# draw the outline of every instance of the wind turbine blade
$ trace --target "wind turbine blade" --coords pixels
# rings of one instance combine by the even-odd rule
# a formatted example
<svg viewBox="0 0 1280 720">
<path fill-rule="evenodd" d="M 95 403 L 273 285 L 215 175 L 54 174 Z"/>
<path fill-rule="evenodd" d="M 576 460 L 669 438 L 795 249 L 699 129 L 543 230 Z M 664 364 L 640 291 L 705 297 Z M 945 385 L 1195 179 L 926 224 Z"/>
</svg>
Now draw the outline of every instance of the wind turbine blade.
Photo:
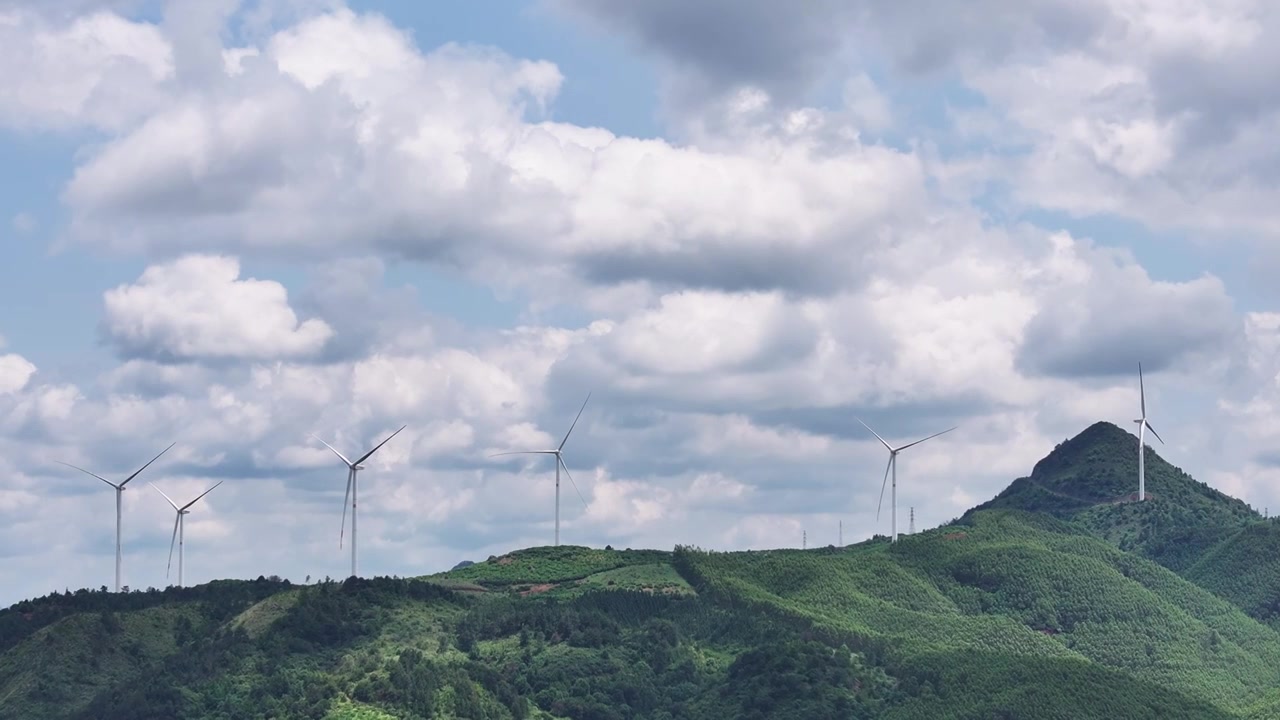
<svg viewBox="0 0 1280 720">
<path fill-rule="evenodd" d="M 585 500 L 578 489 L 568 469 L 561 456 L 557 455 L 557 461 L 563 469 L 571 484 L 583 504 L 585 509 L 589 511 L 589 507 Z"/>
<path fill-rule="evenodd" d="M 884 478 L 882 482 L 882 487 L 877 506 L 877 522 L 879 521 L 881 509 L 885 487 L 886 487 L 890 468 L 894 460 L 895 455 L 891 451 L 889 462 L 887 463 Z"/>
<path fill-rule="evenodd" d="M 332 446 L 314 434 L 310 434 L 311 437 L 325 445 L 329 449 L 336 455 L 346 464 L 350 467 L 353 465 L 349 460 Z"/>
<path fill-rule="evenodd" d="M 158 459 L 176 444 L 176 441 L 163 450 L 157 455 L 127 478 L 120 483 L 119 487 L 122 488 L 150 465 Z"/>
<path fill-rule="evenodd" d="M 1142 417 L 1145 419 L 1146 415 L 1145 404 L 1145 393 L 1141 363 L 1139 361 L 1140 387 L 1140 397 Z"/>
<path fill-rule="evenodd" d="M 893 451 L 894 449 L 880 436 L 864 422 L 859 419 L 855 417 L 855 419 L 873 434 L 882 444 L 888 450 Z"/>
<path fill-rule="evenodd" d="M 355 462 L 354 465 L 359 465 L 371 456 L 391 439 L 408 426 L 403 424 L 399 429 L 394 432 L 380 443 Z"/>
<path fill-rule="evenodd" d="M 220 481 L 211 487 L 195 499 L 190 502 L 180 509 L 185 510 L 193 505 L 197 502 L 202 498 L 214 490 L 225 481 Z"/>
<path fill-rule="evenodd" d="M 341 528 L 340 533 L 340 548 L 342 548 L 345 530 L 345 517 L 349 503 L 352 486 L 352 477 L 355 471 L 351 468 L 349 468 L 347 485 L 346 489 L 346 493 L 344 497 L 344 503 Z"/>
<path fill-rule="evenodd" d="M 510 452 L 504 452 L 488 455 L 487 457 L 491 458 L 495 457 L 525 454 L 557 454 L 557 451 L 512 451 Z"/>
<path fill-rule="evenodd" d="M 117 485 L 96 474 L 82 468 L 59 461 L 54 461 L 65 466 L 72 468 L 96 478 L 109 485 L 114 488 L 118 489 Z"/>
<path fill-rule="evenodd" d="M 570 435 L 575 427 L 591 396 L 591 393 L 589 392 L 583 404 L 565 436 L 556 451 L 562 450 Z"/>
<path fill-rule="evenodd" d="M 172 561 L 173 551 L 176 540 L 180 519 L 181 521 L 181 514 L 179 513 L 175 519 L 175 523 L 171 540 L 171 544 L 168 563 L 166 569 L 166 578 L 169 577 Z"/>
<path fill-rule="evenodd" d="M 161 490 L 153 483 L 149 483 L 155 490 L 161 494 L 176 511 L 182 510 Z"/>
<path fill-rule="evenodd" d="M 917 445 L 931 439 L 952 431 L 958 428 L 958 426 L 956 426 L 916 441 L 897 449 L 900 451 L 912 446 Z"/>
<path fill-rule="evenodd" d="M 1155 437 L 1163 444 L 1166 444 L 1150 424 L 1151 423 L 1144 421 L 1148 430 L 1150 430 Z"/>
</svg>

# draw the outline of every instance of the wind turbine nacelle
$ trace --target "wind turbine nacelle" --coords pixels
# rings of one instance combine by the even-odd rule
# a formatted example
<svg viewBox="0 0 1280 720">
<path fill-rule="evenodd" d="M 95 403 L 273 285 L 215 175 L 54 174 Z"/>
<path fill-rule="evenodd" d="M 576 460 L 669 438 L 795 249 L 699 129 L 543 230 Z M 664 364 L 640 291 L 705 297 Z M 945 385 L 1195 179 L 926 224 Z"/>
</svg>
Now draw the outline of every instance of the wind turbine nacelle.
<svg viewBox="0 0 1280 720">
<path fill-rule="evenodd" d="M 355 470 L 361 470 L 365 469 L 365 466 L 361 465 L 357 465 L 352 468 Z"/>
</svg>

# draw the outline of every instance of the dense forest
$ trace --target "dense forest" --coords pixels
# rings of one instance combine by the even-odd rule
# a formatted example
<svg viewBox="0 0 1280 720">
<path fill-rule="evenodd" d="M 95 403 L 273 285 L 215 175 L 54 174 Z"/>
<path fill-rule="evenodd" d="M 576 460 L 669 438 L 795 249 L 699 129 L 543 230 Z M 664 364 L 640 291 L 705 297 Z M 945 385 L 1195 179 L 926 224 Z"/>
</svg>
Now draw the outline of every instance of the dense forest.
<svg viewBox="0 0 1280 720">
<path fill-rule="evenodd" d="M 298 586 L 276 579 L 221 581 L 194 588 L 122 593 L 84 590 L 28 600 L 0 612 L 0 718 L 322 718 L 336 720 L 407 718 L 835 718 L 946 719 L 1280 718 L 1280 526 L 1148 454 L 1148 503 L 1131 502 L 1137 439 L 1115 426 L 1099 423 L 1064 444 L 1000 495 L 946 526 L 888 543 L 884 537 L 843 548 L 720 553 L 678 545 L 671 551 L 574 548 L 530 548 L 419 579 L 350 579 Z"/>
</svg>

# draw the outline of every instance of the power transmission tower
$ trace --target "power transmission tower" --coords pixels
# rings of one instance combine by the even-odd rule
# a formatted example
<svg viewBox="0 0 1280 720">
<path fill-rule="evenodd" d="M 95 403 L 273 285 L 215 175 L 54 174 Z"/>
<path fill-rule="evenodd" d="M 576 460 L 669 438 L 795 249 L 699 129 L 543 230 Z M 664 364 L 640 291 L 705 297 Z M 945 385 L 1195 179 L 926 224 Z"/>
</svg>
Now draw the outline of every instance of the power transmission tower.
<svg viewBox="0 0 1280 720">
<path fill-rule="evenodd" d="M 802 549 L 807 549 L 807 531 L 802 531 Z"/>
<path fill-rule="evenodd" d="M 842 520 L 839 523 L 838 547 L 843 547 L 843 525 Z"/>
<path fill-rule="evenodd" d="M 908 534 L 915 534 L 914 513 L 914 507 L 910 507 L 909 523 L 909 527 Z"/>
</svg>

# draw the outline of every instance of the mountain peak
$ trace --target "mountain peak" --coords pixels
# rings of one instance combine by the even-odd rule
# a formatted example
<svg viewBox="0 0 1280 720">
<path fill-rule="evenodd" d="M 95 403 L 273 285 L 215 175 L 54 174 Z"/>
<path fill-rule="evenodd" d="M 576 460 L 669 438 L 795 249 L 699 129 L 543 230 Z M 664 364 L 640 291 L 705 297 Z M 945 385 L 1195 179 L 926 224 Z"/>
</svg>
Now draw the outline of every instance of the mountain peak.
<svg viewBox="0 0 1280 720">
<path fill-rule="evenodd" d="M 1037 462 L 1029 476 L 1017 480 L 990 502 L 974 510 L 990 506 L 1046 512 L 1062 517 L 1069 517 L 1081 510 L 1100 504 L 1137 500 L 1137 437 L 1112 423 L 1100 420 L 1077 435 L 1058 444 L 1049 455 Z M 1179 471 L 1166 463 L 1149 447 L 1147 453 L 1149 497 L 1156 495 L 1150 483 L 1153 475 Z"/>
<path fill-rule="evenodd" d="M 1118 545 L 1121 549 L 1141 552 L 1175 570 L 1194 562 L 1202 550 L 1261 517 L 1244 503 L 1204 484 L 1164 460 L 1148 445 L 1145 450 L 1147 500 L 1137 502 L 1137 436 L 1110 422 L 1098 422 L 1054 448 L 1050 454 L 1036 464 L 1030 476 L 1017 479 L 993 499 L 974 508 L 970 513 L 987 509 L 1006 508 L 1045 513 L 1072 522 Z"/>
<path fill-rule="evenodd" d="M 1056 446 L 1052 452 L 1036 464 L 1032 472 L 1032 477 L 1043 477 L 1059 471 L 1071 468 L 1087 461 L 1090 456 L 1117 454 L 1127 451 L 1136 456 L 1137 437 L 1111 422 L 1099 421 L 1088 427 L 1073 438 L 1068 439 Z M 1135 456 L 1133 477 L 1136 478 L 1136 458 Z"/>
</svg>

